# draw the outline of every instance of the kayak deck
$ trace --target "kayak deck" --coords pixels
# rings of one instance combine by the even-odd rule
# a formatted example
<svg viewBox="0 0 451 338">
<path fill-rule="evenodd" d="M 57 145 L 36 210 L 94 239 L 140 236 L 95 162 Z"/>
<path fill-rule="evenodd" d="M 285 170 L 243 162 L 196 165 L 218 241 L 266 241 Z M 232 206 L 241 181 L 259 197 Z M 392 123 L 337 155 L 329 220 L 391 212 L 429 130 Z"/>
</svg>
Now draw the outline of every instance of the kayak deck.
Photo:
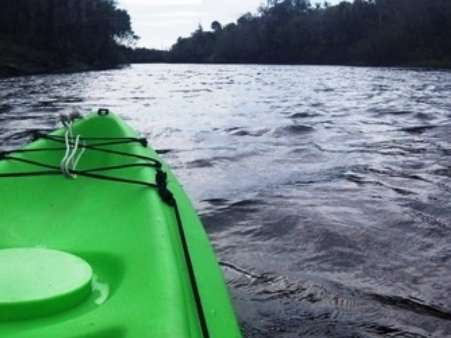
<svg viewBox="0 0 451 338">
<path fill-rule="evenodd" d="M 32 248 L 68 254 L 78 258 L 92 269 L 91 281 L 92 289 L 68 309 L 55 308 L 42 296 L 24 297 L 28 307 L 42 309 L 33 312 L 18 301 L 3 299 L 0 291 L 0 313 L 16 309 L 19 313 L 16 318 L 4 319 L 0 316 L 0 336 L 19 337 L 239 337 L 240 333 L 228 292 L 209 240 L 185 192 L 169 169 L 152 149 L 126 124 L 115 115 L 103 110 L 76 122 L 68 128 L 62 128 L 29 144 L 21 151 L 4 154 L 0 166 L 3 217 L 0 221 L 0 274 L 2 267 L 2 251 L 15 248 L 26 249 Z M 48 280 L 58 284 L 57 272 L 50 270 Z M 25 269 L 34 264 L 18 263 Z M 51 299 L 60 297 L 59 292 L 53 292 Z M 80 157 L 78 163 L 70 166 L 76 157 Z"/>
</svg>

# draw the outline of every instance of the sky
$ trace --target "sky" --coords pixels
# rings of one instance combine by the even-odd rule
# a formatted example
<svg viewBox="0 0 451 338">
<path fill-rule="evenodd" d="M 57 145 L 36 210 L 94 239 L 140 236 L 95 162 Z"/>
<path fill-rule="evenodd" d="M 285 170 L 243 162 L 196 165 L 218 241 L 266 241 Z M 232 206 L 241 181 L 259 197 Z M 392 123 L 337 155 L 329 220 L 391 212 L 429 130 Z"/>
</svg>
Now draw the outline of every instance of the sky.
<svg viewBox="0 0 451 338">
<path fill-rule="evenodd" d="M 127 11 L 131 17 L 132 27 L 136 35 L 140 36 L 137 46 L 142 47 L 160 49 L 169 49 L 177 41 L 178 37 L 189 37 L 198 27 L 200 23 L 205 31 L 210 29 L 211 22 L 217 21 L 224 25 L 235 21 L 242 15 L 248 12 L 255 14 L 259 6 L 267 2 L 264 0 L 117 0 L 118 7 Z M 329 3 L 334 4 L 340 2 L 340 0 L 328 0 Z M 312 4 L 317 1 L 311 1 Z"/>
</svg>

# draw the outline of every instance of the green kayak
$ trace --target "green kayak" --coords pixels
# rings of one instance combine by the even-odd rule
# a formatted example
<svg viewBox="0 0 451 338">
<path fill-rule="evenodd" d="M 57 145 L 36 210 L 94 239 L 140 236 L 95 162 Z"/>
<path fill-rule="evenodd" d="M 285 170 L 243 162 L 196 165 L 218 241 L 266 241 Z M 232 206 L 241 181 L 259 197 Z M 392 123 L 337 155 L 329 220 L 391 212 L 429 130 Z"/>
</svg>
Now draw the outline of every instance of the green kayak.
<svg viewBox="0 0 451 338">
<path fill-rule="evenodd" d="M 191 337 L 241 337 L 240 332 L 227 288 L 214 252 L 203 227 L 182 187 L 167 166 L 139 135 L 117 116 L 104 108 L 84 118 L 66 119 L 63 127 L 49 134 L 37 134 L 35 140 L 19 150 L 0 153 L 0 187 L 2 216 L 0 220 L 0 337 L 52 338 Z"/>
</svg>

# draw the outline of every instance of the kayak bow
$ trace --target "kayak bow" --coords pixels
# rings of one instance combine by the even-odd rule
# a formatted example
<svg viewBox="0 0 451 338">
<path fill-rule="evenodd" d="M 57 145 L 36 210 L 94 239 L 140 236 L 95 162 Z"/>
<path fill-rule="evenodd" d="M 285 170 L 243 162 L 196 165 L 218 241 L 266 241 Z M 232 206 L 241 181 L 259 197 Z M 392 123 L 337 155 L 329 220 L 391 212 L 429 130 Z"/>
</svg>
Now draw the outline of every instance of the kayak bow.
<svg viewBox="0 0 451 338">
<path fill-rule="evenodd" d="M 39 134 L 36 140 L 19 150 L 0 153 L 0 173 L 3 217 L 0 221 L 0 337 L 66 338 L 85 337 L 137 337 L 241 337 L 240 332 L 225 282 L 211 245 L 191 202 L 173 174 L 155 151 L 139 135 L 117 116 L 104 108 L 82 119 L 63 121 L 65 126 L 47 135 Z"/>
</svg>

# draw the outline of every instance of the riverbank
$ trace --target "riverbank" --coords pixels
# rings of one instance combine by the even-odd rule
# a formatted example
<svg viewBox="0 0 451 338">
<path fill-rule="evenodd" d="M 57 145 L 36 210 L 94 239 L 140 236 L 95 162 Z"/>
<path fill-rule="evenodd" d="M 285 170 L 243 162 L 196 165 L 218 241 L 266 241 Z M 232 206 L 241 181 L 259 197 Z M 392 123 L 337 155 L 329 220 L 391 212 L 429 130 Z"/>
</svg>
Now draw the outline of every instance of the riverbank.
<svg viewBox="0 0 451 338">
<path fill-rule="evenodd" d="M 37 74 L 67 73 L 112 68 L 116 68 L 120 65 L 112 64 L 106 66 L 100 67 L 87 64 L 73 57 L 54 51 L 42 49 L 0 38 L 0 77 L 7 77 Z M 174 62 L 167 51 L 149 50 L 142 48 L 133 50 L 129 48 L 124 50 L 125 64 L 129 63 L 185 63 L 183 62 Z M 385 67 L 416 68 L 443 69 L 451 69 L 451 60 L 448 59 L 444 60 L 429 60 L 421 61 L 409 64 L 390 64 L 378 65 L 362 63 L 354 64 L 345 64 L 348 66 L 359 66 L 368 67 L 381 66 Z"/>
<path fill-rule="evenodd" d="M 58 53 L 54 51 L 42 49 L 15 42 L 2 38 L 0 41 L 0 77 L 4 77 L 25 75 L 45 73 L 69 72 L 89 70 L 89 66 L 72 58 L 63 57 Z"/>
</svg>

